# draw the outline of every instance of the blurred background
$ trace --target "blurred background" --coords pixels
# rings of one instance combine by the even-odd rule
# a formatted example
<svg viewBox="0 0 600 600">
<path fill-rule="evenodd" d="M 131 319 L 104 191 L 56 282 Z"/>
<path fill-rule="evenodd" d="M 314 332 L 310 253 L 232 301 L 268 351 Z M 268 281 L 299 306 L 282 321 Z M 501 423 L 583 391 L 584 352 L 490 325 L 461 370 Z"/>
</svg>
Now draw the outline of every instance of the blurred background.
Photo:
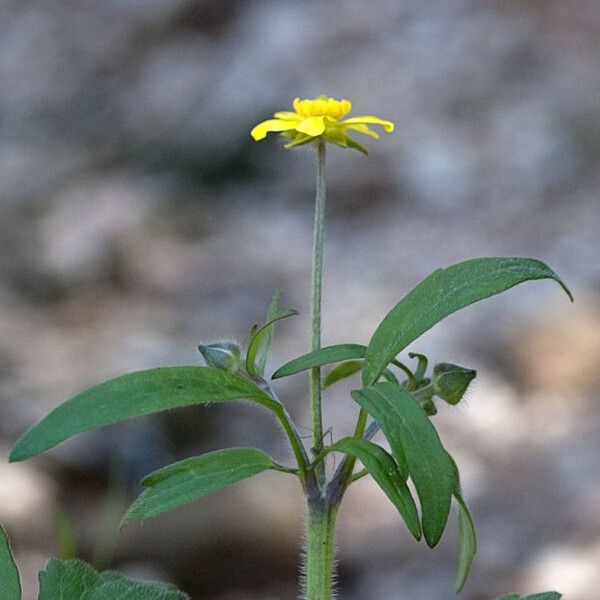
<svg viewBox="0 0 600 600">
<path fill-rule="evenodd" d="M 266 414 L 246 405 L 194 408 L 142 419 L 80 437 L 31 462 L 7 465 L 8 448 L 25 429 L 75 392 L 124 372 L 164 365 L 201 364 L 196 344 L 226 338 L 244 341 L 251 325 L 263 319 L 274 289 L 281 286 L 284 304 L 302 313 L 278 326 L 270 369 L 306 351 L 315 158 L 310 149 L 283 151 L 279 139 L 253 144 L 248 130 L 297 96 L 329 95 L 354 101 L 353 115 L 373 114 L 396 121 L 396 133 L 369 144 L 370 157 L 333 147 L 329 154 L 324 343 L 367 342 L 376 325 L 401 296 L 433 269 L 477 255 L 533 255 L 551 264 L 577 296 L 573 306 L 553 282 L 531 283 L 468 309 L 437 326 L 409 349 L 478 369 L 479 375 L 466 401 L 454 409 L 442 407 L 436 419 L 445 444 L 456 457 L 479 534 L 479 553 L 462 599 L 487 600 L 502 592 L 560 589 L 568 600 L 590 600 L 600 586 L 600 139 L 600 4 L 592 0 L 451 0 L 328 0 L 3 0 L 0 7 L 0 517 L 13 541 L 27 600 L 37 597 L 37 572 L 52 553 L 74 551 L 99 567 L 175 582 L 197 600 L 287 600 L 297 597 L 296 576 L 302 526 L 300 489 L 292 478 L 279 473 L 262 474 L 158 519 L 117 532 L 118 519 L 137 493 L 140 476 L 172 461 L 229 445 L 256 445 L 282 461 L 291 460 L 282 435 Z M 432 551 L 410 538 L 391 504 L 372 482 L 363 479 L 349 491 L 339 519 L 339 595 L 346 600 L 444 600 L 451 598 L 456 559 L 455 514 L 441 545 Z M 336 436 L 347 434 L 357 413 L 347 394 L 356 381 L 334 387 L 326 400 L 326 424 Z M 301 427 L 308 425 L 305 375 L 278 382 L 277 389 Z"/>
</svg>

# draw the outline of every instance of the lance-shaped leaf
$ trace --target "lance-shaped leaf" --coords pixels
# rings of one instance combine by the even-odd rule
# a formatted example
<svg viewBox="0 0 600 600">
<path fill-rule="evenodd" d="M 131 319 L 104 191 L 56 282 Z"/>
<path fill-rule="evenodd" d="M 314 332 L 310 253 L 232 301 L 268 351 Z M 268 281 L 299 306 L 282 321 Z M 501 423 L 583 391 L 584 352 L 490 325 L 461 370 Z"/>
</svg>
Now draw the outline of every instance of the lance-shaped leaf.
<svg viewBox="0 0 600 600">
<path fill-rule="evenodd" d="M 369 344 L 362 376 L 365 387 L 375 382 L 391 360 L 411 343 L 445 317 L 473 303 L 504 291 L 526 281 L 541 279 L 552 279 L 559 283 L 572 300 L 570 291 L 555 273 L 541 261 L 528 258 L 478 258 L 456 264 L 444 269 L 436 270 L 412 290 L 388 313 L 375 332 Z"/>
<path fill-rule="evenodd" d="M 259 355 L 257 362 L 257 372 L 260 377 L 264 377 L 264 374 L 274 335 L 274 326 L 269 328 L 265 336 Z M 275 291 L 268 311 L 266 320 L 267 322 L 274 318 L 278 311 L 281 294 L 281 289 L 277 289 Z M 254 332 L 252 332 L 251 339 L 254 334 Z"/>
<path fill-rule="evenodd" d="M 21 590 L 19 574 L 15 564 L 11 550 L 9 541 L 5 531 L 0 525 L 0 597 L 4 600 L 21 600 Z"/>
<path fill-rule="evenodd" d="M 288 376 L 313 368 L 336 362 L 364 358 L 366 353 L 366 347 L 358 344 L 339 344 L 337 345 L 328 346 L 301 356 L 285 364 L 281 367 L 272 375 L 272 379 L 275 379 Z"/>
<path fill-rule="evenodd" d="M 276 322 L 282 319 L 299 314 L 296 310 L 288 309 L 277 313 L 270 318 L 264 325 L 254 332 L 250 340 L 247 352 L 246 361 L 246 371 L 253 376 L 260 375 L 256 360 L 260 349 L 266 336 Z"/>
<path fill-rule="evenodd" d="M 25 433 L 16 443 L 10 455 L 10 462 L 25 460 L 52 448 L 60 443 L 77 434 L 136 417 L 183 406 L 246 399 L 255 401 L 277 413 L 280 409 L 280 404 L 271 398 L 262 390 L 250 382 L 236 375 L 219 369 L 208 367 L 185 366 L 154 369 L 126 374 L 91 388 L 60 405 Z"/>
<path fill-rule="evenodd" d="M 456 593 L 460 592 L 465 584 L 477 551 L 477 542 L 476 533 L 473 521 L 467 505 L 456 485 L 453 494 L 459 506 L 458 524 L 459 546 L 459 556 L 457 574 L 455 585 Z"/>
<path fill-rule="evenodd" d="M 499 600 L 559 600 L 562 598 L 562 594 L 554 591 L 550 591 L 552 592 L 547 592 L 525 596 L 521 596 L 517 594 L 510 594 L 502 596 Z"/>
<path fill-rule="evenodd" d="M 179 591 L 173 585 L 154 582 L 143 582 L 129 579 L 118 573 L 109 571 L 100 573 L 83 561 L 77 560 L 60 561 L 52 558 L 48 563 L 44 571 L 39 573 L 40 589 L 39 600 L 185 600 L 189 600 L 187 595 Z"/>
<path fill-rule="evenodd" d="M 377 421 L 390 444 L 393 454 L 397 461 L 406 461 L 410 475 L 415 485 L 422 508 L 422 520 L 424 537 L 430 547 L 435 546 L 442 536 L 448 517 L 455 478 L 454 464 L 443 447 L 435 428 L 419 403 L 403 388 L 392 383 L 384 382 L 365 389 L 352 391 L 352 398 Z"/>
<path fill-rule="evenodd" d="M 349 360 L 341 363 L 332 368 L 325 377 L 323 387 L 326 388 L 346 378 L 351 376 L 361 370 L 364 362 L 363 360 Z"/>
<path fill-rule="evenodd" d="M 373 477 L 400 513 L 410 531 L 418 541 L 421 537 L 421 527 L 416 506 L 410 491 L 399 471 L 396 462 L 383 448 L 365 439 L 346 437 L 336 442 L 329 450 L 339 451 L 355 457 L 361 461 L 365 468 Z"/>
<path fill-rule="evenodd" d="M 121 527 L 135 520 L 148 519 L 209 494 L 225 486 L 247 478 L 271 468 L 275 465 L 271 458 L 261 450 L 250 448 L 230 448 L 212 452 L 175 463 L 154 472 L 146 477 L 142 483 L 147 489 L 143 491 L 130 508 L 121 522 Z"/>
</svg>

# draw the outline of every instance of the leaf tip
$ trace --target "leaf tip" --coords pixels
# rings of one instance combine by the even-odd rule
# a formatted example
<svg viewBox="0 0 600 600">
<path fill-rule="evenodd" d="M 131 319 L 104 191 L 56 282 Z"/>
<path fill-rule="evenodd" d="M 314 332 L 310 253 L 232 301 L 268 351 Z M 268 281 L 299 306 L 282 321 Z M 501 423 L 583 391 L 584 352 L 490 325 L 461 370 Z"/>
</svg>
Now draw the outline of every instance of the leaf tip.
<svg viewBox="0 0 600 600">
<path fill-rule="evenodd" d="M 432 533 L 424 530 L 424 536 L 428 547 L 432 549 L 438 544 L 442 536 L 442 532 L 438 532 Z"/>
<path fill-rule="evenodd" d="M 118 529 L 119 533 L 121 533 L 125 528 L 126 527 L 132 523 L 137 520 L 137 517 L 130 512 L 132 511 L 128 511 L 119 522 Z"/>
<path fill-rule="evenodd" d="M 31 457 L 22 447 L 20 440 L 15 443 L 9 454 L 8 461 L 9 463 L 13 463 L 20 462 Z"/>
<path fill-rule="evenodd" d="M 570 290 L 563 281 L 559 279 L 559 283 L 565 292 L 568 296 L 572 304 L 574 301 L 574 297 L 571 291 Z"/>
</svg>

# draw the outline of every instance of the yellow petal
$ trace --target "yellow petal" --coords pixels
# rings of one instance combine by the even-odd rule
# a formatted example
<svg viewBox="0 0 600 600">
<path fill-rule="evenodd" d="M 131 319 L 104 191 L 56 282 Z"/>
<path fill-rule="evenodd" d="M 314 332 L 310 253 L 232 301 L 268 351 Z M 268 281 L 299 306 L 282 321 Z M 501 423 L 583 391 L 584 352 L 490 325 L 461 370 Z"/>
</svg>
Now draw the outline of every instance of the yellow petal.
<svg viewBox="0 0 600 600">
<path fill-rule="evenodd" d="M 300 132 L 308 135 L 313 137 L 321 135 L 325 130 L 325 117 L 321 116 L 316 116 L 314 117 L 309 117 L 302 120 L 298 123 L 294 125 L 296 130 Z"/>
<path fill-rule="evenodd" d="M 385 131 L 389 133 L 394 132 L 394 124 L 390 121 L 384 120 L 377 117 L 371 116 L 360 116 L 348 118 L 340 123 L 345 125 L 362 124 L 376 124 L 382 126 Z"/>
<path fill-rule="evenodd" d="M 355 131 L 373 138 L 374 139 L 380 139 L 380 136 L 374 131 L 370 129 L 367 125 L 363 124 L 355 124 L 347 125 L 344 121 L 345 129 L 349 129 Z"/>
<path fill-rule="evenodd" d="M 265 138 L 268 132 L 280 132 L 296 128 L 297 123 L 293 121 L 277 119 L 272 119 L 261 122 L 252 129 L 251 135 L 255 141 L 259 141 Z"/>
<path fill-rule="evenodd" d="M 284 111 L 279 111 L 281 112 L 276 112 L 273 116 L 277 119 L 297 122 L 301 119 L 300 115 L 294 112 Z"/>
</svg>

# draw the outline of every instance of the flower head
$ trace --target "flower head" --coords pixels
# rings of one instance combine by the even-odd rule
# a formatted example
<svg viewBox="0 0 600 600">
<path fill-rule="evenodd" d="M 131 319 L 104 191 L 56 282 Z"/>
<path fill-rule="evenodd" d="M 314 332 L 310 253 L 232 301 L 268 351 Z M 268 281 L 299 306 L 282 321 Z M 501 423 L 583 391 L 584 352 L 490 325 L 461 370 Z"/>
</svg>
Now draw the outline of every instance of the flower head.
<svg viewBox="0 0 600 600">
<path fill-rule="evenodd" d="M 368 126 L 374 124 L 381 126 L 386 132 L 391 133 L 394 129 L 394 123 L 374 116 L 363 116 L 353 117 L 341 120 L 347 114 L 351 111 L 352 105 L 348 100 L 339 100 L 325 96 L 320 96 L 312 100 L 296 98 L 293 102 L 294 112 L 288 111 L 274 113 L 274 118 L 261 122 L 252 129 L 251 134 L 255 141 L 263 140 L 269 132 L 278 132 L 290 140 L 284 147 L 289 148 L 308 143 L 320 137 L 327 141 L 342 147 L 355 149 L 366 154 L 367 149 L 347 134 L 353 131 L 379 140 L 379 135 Z"/>
</svg>

